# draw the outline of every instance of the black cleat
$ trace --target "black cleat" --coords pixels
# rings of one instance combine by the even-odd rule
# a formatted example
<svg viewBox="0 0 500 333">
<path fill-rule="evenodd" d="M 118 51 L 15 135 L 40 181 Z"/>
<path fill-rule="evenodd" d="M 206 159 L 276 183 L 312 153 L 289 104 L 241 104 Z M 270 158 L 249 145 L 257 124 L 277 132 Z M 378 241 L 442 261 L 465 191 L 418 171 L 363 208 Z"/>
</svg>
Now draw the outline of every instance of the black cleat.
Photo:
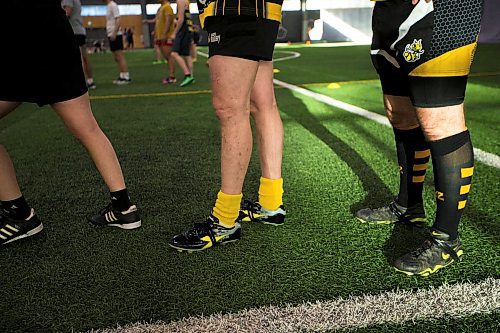
<svg viewBox="0 0 500 333">
<path fill-rule="evenodd" d="M 112 204 L 110 204 L 104 208 L 97 214 L 93 216 L 88 219 L 91 224 L 98 226 L 109 226 L 116 227 L 124 229 L 132 229 L 139 228 L 142 223 L 140 214 L 136 206 L 132 205 L 128 210 L 121 212 L 113 208 Z"/>
<path fill-rule="evenodd" d="M 4 214 L 0 213 L 0 245 L 3 245 L 24 238 L 34 235 L 38 233 L 43 230 L 43 225 L 39 219 L 35 214 L 34 210 L 31 208 L 31 214 L 27 219 L 23 220 L 18 220 L 11 218 Z"/>
<path fill-rule="evenodd" d="M 238 221 L 243 222 L 262 222 L 262 223 L 276 226 L 283 225 L 286 217 L 286 212 L 283 205 L 276 210 L 271 211 L 264 208 L 257 202 L 253 202 L 248 200 L 243 200 L 240 210 Z"/>
<path fill-rule="evenodd" d="M 401 206 L 394 201 L 393 200 L 390 204 L 376 209 L 366 208 L 359 210 L 356 214 L 356 218 L 363 223 L 374 224 L 383 224 L 404 223 L 412 225 L 421 226 L 425 225 L 425 212 L 422 204 L 420 203 L 408 208 Z"/>
<path fill-rule="evenodd" d="M 427 240 L 425 240 L 422 246 L 414 251 L 403 256 L 395 260 L 394 267 L 397 271 L 410 275 L 414 275 L 427 276 L 451 264 L 456 261 L 459 261 L 464 252 L 459 238 L 452 241 L 447 240 L 449 235 L 432 231 L 431 237 Z"/>
<path fill-rule="evenodd" d="M 184 251 L 192 252 L 205 250 L 219 244 L 225 244 L 237 241 L 241 239 L 241 228 L 240 223 L 237 222 L 233 228 L 226 228 L 220 225 L 218 219 L 211 214 L 204 222 L 195 224 L 195 226 L 184 233 L 174 236 L 169 243 L 171 247 L 181 252 Z"/>
</svg>

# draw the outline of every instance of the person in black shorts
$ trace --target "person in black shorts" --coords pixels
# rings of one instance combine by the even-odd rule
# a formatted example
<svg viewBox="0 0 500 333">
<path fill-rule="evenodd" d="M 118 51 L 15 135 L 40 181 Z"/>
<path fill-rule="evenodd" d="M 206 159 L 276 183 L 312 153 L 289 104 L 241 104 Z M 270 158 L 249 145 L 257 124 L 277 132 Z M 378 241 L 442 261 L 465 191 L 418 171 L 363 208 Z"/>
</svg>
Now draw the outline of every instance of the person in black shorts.
<svg viewBox="0 0 500 333">
<path fill-rule="evenodd" d="M 183 72 L 185 76 L 183 80 L 180 84 L 181 87 L 184 87 L 195 82 L 193 71 L 193 63 L 191 55 L 191 47 L 193 36 L 193 32 L 192 23 L 188 0 L 176 0 L 177 4 L 177 21 L 174 36 L 174 40 L 171 54 Z"/>
<path fill-rule="evenodd" d="M 133 28 L 129 28 L 128 27 L 126 36 L 127 44 L 127 49 L 133 49 L 134 47 L 134 33 Z"/>
<path fill-rule="evenodd" d="M 482 11 L 482 0 L 457 1 L 453 0 L 411 0 L 395 0 L 376 3 L 373 14 L 373 28 L 372 59 L 381 81 L 387 115 L 394 129 L 399 166 L 400 184 L 398 196 L 389 205 L 375 209 L 361 209 L 356 215 L 360 221 L 375 224 L 404 223 L 421 224 L 425 219 L 422 195 L 424 180 L 430 156 L 432 157 L 437 208 L 435 220 L 428 238 L 420 248 L 395 260 L 394 267 L 405 274 L 426 276 L 458 260 L 464 251 L 458 234 L 458 225 L 467 202 L 474 168 L 473 146 L 465 123 L 464 110 L 464 99 L 468 75 L 477 43 Z"/>
<path fill-rule="evenodd" d="M 283 142 L 283 128 L 274 94 L 272 57 L 281 18 L 282 1 L 266 1 L 260 2 L 240 0 L 239 3 L 218 1 L 198 1 L 201 25 L 208 31 L 209 41 L 209 66 L 212 85 L 213 105 L 221 127 L 221 185 L 215 204 L 209 217 L 202 223 L 197 224 L 186 232 L 173 237 L 168 245 L 180 251 L 201 251 L 217 245 L 238 241 L 241 236 L 241 222 L 260 222 L 276 226 L 283 225 L 286 213 L 283 206 L 283 181 L 281 173 Z M 261 167 L 261 173 L 258 202 L 246 200 L 242 202 L 242 189 L 252 150 L 252 134 L 250 114 L 255 122 Z"/>
<path fill-rule="evenodd" d="M 15 52 L 0 52 L 0 119 L 16 109 L 23 102 L 36 103 L 41 106 L 49 104 L 62 120 L 68 129 L 81 143 L 89 153 L 110 191 L 112 203 L 88 220 L 95 224 L 119 227 L 125 229 L 133 229 L 141 226 L 141 219 L 136 206 L 131 203 L 118 159 L 111 144 L 96 122 L 91 110 L 78 46 L 75 41 L 72 29 L 61 6 L 60 0 L 38 0 L 34 1 L 10 1 L 0 3 L 0 30 L 9 32 L 4 38 L 4 42 L 8 44 L 17 42 L 35 30 L 59 42 L 50 45 L 41 39 L 34 39 L 29 43 L 21 43 Z M 0 245 L 37 234 L 43 227 L 35 212 L 28 204 L 20 191 L 12 161 L 4 146 L 0 144 L 0 203 L 2 209 L 0 213 Z M 23 25 L 19 25 L 18 18 L 11 13 L 23 13 L 26 20 Z M 33 48 L 39 50 L 37 61 L 33 62 L 30 55 Z"/>
<path fill-rule="evenodd" d="M 124 85 L 129 84 L 132 82 L 128 68 L 128 64 L 125 58 L 123 42 L 123 34 L 121 26 L 121 18 L 119 10 L 119 7 L 115 1 L 111 0 L 101 0 L 107 5 L 106 24 L 106 33 L 108 38 L 110 49 L 113 55 L 113 57 L 118 66 L 119 72 L 119 77 L 112 83 L 119 85 Z"/>
</svg>

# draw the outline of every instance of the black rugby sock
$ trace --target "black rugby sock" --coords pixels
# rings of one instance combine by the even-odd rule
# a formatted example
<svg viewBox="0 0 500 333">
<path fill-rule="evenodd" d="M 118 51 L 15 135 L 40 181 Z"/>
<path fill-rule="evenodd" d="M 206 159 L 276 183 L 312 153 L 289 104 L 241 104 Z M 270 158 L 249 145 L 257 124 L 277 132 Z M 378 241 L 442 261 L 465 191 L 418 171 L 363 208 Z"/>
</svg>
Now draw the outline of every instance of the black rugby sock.
<svg viewBox="0 0 500 333">
<path fill-rule="evenodd" d="M 1 201 L 1 205 L 2 209 L 8 217 L 19 220 L 23 220 L 29 217 L 31 213 L 31 209 L 23 196 L 16 199 L 8 201 Z"/>
<path fill-rule="evenodd" d="M 128 210 L 132 204 L 129 196 L 128 191 L 126 188 L 120 191 L 110 192 L 112 205 L 114 209 L 115 209 L 121 212 Z"/>
<path fill-rule="evenodd" d="M 397 153 L 400 175 L 400 185 L 397 199 L 397 203 L 404 207 L 411 207 L 423 201 L 422 196 L 424 180 L 430 156 L 429 146 L 424 137 L 422 130 L 419 127 L 411 130 L 404 130 L 394 129 Z"/>
<path fill-rule="evenodd" d="M 456 239 L 458 235 L 458 225 L 464 209 L 466 205 L 468 196 L 471 186 L 474 164 L 473 148 L 468 130 L 463 132 L 440 140 L 430 142 L 433 164 L 437 206 L 436 219 L 433 228 L 448 234 L 450 240 Z"/>
</svg>

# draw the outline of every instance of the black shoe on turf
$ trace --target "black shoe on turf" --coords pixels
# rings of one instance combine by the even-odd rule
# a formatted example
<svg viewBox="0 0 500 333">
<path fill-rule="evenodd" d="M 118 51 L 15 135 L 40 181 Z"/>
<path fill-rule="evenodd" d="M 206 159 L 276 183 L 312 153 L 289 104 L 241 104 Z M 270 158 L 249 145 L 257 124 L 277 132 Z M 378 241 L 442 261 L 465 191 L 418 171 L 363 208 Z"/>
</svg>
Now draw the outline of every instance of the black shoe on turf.
<svg viewBox="0 0 500 333">
<path fill-rule="evenodd" d="M 282 204 L 277 210 L 268 210 L 262 207 L 258 202 L 254 202 L 247 200 L 243 200 L 241 205 L 239 214 L 238 221 L 243 222 L 262 222 L 262 223 L 276 226 L 283 225 L 286 217 L 286 212 Z"/>
<path fill-rule="evenodd" d="M 425 223 L 425 212 L 422 204 L 420 203 L 408 208 L 401 206 L 394 201 L 393 200 L 390 204 L 376 209 L 366 208 L 359 210 L 356 214 L 356 218 L 363 223 L 374 224 L 383 224 L 404 223 L 419 226 L 423 226 Z"/>
<path fill-rule="evenodd" d="M 203 223 L 196 223 L 194 227 L 183 233 L 173 237 L 169 243 L 171 247 L 181 252 L 184 251 L 192 252 L 205 250 L 219 244 L 225 244 L 238 241 L 241 237 L 241 227 L 239 222 L 236 222 L 234 228 L 226 228 L 220 225 L 218 219 L 211 214 Z"/>
<path fill-rule="evenodd" d="M 97 214 L 93 216 L 88 219 L 91 224 L 98 226 L 109 226 L 116 227 L 124 229 L 132 229 L 139 228 L 142 223 L 140 214 L 136 206 L 132 205 L 128 210 L 121 212 L 113 208 L 112 204 L 110 204 L 104 208 Z"/>
<path fill-rule="evenodd" d="M 24 220 L 20 220 L 14 219 L 6 215 L 7 214 L 0 213 L 0 245 L 2 245 L 24 238 L 34 235 L 38 233 L 43 230 L 43 225 L 39 219 L 35 214 L 34 210 L 31 208 L 31 213 L 29 217 Z"/>
<path fill-rule="evenodd" d="M 428 276 L 428 275 L 436 272 L 440 269 L 449 265 L 456 261 L 459 261 L 464 252 L 459 238 L 452 241 L 448 240 L 448 235 L 433 231 L 430 238 L 424 241 L 423 245 L 414 251 L 407 254 L 395 260 L 393 265 L 396 270 L 411 276 L 412 275 Z"/>
</svg>

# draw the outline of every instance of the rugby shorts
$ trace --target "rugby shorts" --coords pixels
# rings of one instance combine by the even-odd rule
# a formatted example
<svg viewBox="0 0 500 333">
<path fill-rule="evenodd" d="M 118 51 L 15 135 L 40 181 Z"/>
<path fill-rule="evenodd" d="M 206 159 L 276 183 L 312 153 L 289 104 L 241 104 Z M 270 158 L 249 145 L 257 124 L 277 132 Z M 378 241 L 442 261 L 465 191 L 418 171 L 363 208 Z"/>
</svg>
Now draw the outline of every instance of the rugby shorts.
<svg viewBox="0 0 500 333">
<path fill-rule="evenodd" d="M 409 96 L 416 107 L 441 107 L 461 104 L 464 100 L 467 81 L 475 51 L 480 28 L 483 0 L 443 0 L 427 2 L 423 0 L 413 6 L 410 0 L 392 0 L 390 1 L 378 1 L 375 6 L 372 19 L 373 37 L 371 49 L 372 61 L 379 75 L 384 95 Z"/>
</svg>

